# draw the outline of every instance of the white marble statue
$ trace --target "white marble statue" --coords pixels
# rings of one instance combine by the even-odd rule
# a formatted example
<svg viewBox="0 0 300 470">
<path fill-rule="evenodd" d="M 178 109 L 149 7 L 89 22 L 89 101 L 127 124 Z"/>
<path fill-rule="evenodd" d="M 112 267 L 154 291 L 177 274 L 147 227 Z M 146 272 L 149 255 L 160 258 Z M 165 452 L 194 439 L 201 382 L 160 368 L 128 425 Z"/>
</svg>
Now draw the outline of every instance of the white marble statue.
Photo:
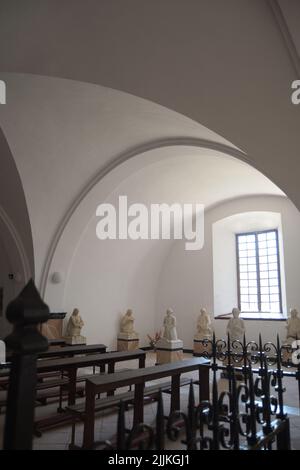
<svg viewBox="0 0 300 470">
<path fill-rule="evenodd" d="M 243 339 L 245 332 L 245 326 L 244 322 L 240 317 L 239 319 L 240 311 L 238 308 L 233 308 L 232 312 L 233 316 L 229 321 L 227 325 L 227 329 L 226 331 L 228 335 L 229 333 L 230 339 L 231 343 L 232 342 L 236 340 L 243 341 Z"/>
<path fill-rule="evenodd" d="M 67 344 L 86 344 L 86 339 L 85 337 L 81 335 L 81 330 L 84 325 L 84 323 L 81 317 L 77 308 L 76 307 L 73 311 L 72 315 L 70 317 L 67 325 L 65 337 Z"/>
<path fill-rule="evenodd" d="M 288 344 L 292 344 L 296 339 L 300 339 L 300 319 L 298 316 L 298 311 L 295 309 L 291 309 L 290 312 L 290 317 L 287 322 L 286 329 L 287 327 L 287 336 L 286 341 Z"/>
<path fill-rule="evenodd" d="M 213 332 L 211 325 L 211 320 L 210 316 L 204 307 L 200 310 L 200 314 L 198 318 L 197 325 L 197 332 L 195 336 L 195 339 L 203 340 L 207 339 L 209 340 L 212 338 Z"/>
<path fill-rule="evenodd" d="M 130 309 L 128 309 L 125 315 L 122 317 L 120 325 L 120 332 L 121 336 L 124 335 L 130 336 L 132 338 L 138 338 L 138 334 L 137 333 L 134 329 L 134 321 L 135 319 L 133 315 L 133 311 Z"/>
<path fill-rule="evenodd" d="M 176 318 L 174 314 L 172 309 L 168 309 L 165 316 L 163 324 L 164 328 L 163 334 L 163 338 L 169 341 L 179 340 L 178 339 L 176 328 Z"/>
</svg>

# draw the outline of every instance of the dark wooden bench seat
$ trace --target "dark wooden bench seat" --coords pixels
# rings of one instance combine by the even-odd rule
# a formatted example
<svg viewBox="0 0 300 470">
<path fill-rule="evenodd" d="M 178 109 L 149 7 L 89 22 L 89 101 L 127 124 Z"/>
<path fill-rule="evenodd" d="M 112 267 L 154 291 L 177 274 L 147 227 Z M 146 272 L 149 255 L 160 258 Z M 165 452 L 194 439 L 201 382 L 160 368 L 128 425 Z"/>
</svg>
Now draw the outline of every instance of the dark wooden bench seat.
<svg viewBox="0 0 300 470">
<path fill-rule="evenodd" d="M 59 372 L 49 372 L 47 373 L 41 373 L 37 375 L 37 380 L 38 382 L 42 382 L 46 379 L 53 378 L 60 379 L 62 374 Z M 6 390 L 8 388 L 9 380 L 9 371 L 4 372 L 0 373 L 0 389 Z"/>
<path fill-rule="evenodd" d="M 36 402 L 37 404 L 46 405 L 49 398 L 60 397 L 60 405 L 61 407 L 62 396 L 63 394 L 67 395 L 68 393 L 67 387 L 70 381 L 66 378 L 60 378 L 55 380 L 49 380 L 37 383 L 36 391 L 37 389 Z M 4 397 L 0 400 L 0 412 L 3 407 L 6 407 L 6 396 L 2 396 Z M 62 388 L 66 386 L 66 389 Z M 80 395 L 83 396 L 83 394 Z M 83 391 L 84 393 L 84 388 Z"/>
<path fill-rule="evenodd" d="M 95 400 L 95 411 L 101 411 L 106 409 L 107 405 L 111 406 L 115 406 L 115 404 L 119 404 L 120 400 L 131 402 L 134 398 L 134 392 L 129 391 L 112 396 L 102 398 Z M 147 398 L 147 397 L 157 393 L 157 395 L 161 389 L 165 393 L 171 393 L 171 381 L 162 383 L 151 386 L 145 387 L 144 392 L 144 397 Z M 85 402 L 79 404 L 71 406 L 66 407 L 67 410 L 75 414 L 78 414 L 84 416 L 85 410 Z M 184 386 L 190 383 L 191 379 L 187 378 L 182 378 L 180 381 L 180 386 Z"/>
<path fill-rule="evenodd" d="M 0 390 L 7 390 L 9 382 L 9 379 L 7 378 L 3 379 L 1 379 L 0 382 Z"/>
<path fill-rule="evenodd" d="M 89 354 L 84 356 L 76 356 L 67 358 L 67 357 L 59 359 L 48 359 L 39 360 L 37 364 L 37 369 L 38 373 L 53 372 L 60 372 L 68 376 L 70 382 L 69 391 L 68 403 L 70 406 L 75 404 L 76 400 L 76 382 L 78 370 L 90 367 L 99 367 L 101 372 L 104 372 L 106 365 L 109 374 L 114 373 L 116 363 L 132 360 L 138 360 L 139 364 L 139 368 L 143 368 L 145 365 L 145 358 L 146 356 L 145 351 L 139 349 L 132 351 L 127 351 L 112 353 Z M 100 378 L 100 374 L 95 374 L 98 375 Z"/>
<path fill-rule="evenodd" d="M 59 412 L 63 411 L 62 407 L 62 403 L 63 399 L 68 397 L 68 392 L 69 382 L 67 378 L 63 378 L 56 381 L 51 381 L 43 382 L 37 386 L 37 391 L 36 402 L 42 405 L 46 405 L 49 403 L 49 399 L 59 398 L 59 405 L 58 410 Z M 83 397 L 85 393 L 85 385 L 80 386 L 76 385 L 76 396 Z"/>
<path fill-rule="evenodd" d="M 35 421 L 34 428 L 34 433 L 37 437 L 41 437 L 43 431 L 52 428 L 65 424 L 70 423 L 72 419 L 69 412 L 67 407 L 67 413 L 62 407 L 62 401 L 68 394 L 68 386 L 69 382 L 67 378 L 63 376 L 65 383 L 61 383 L 61 388 L 57 388 L 53 390 L 46 390 L 46 392 L 40 392 L 37 397 L 37 402 L 41 404 L 46 405 L 49 398 L 55 398 L 59 397 L 59 404 L 58 411 L 61 415 L 55 415 L 43 418 Z M 76 377 L 76 383 L 79 384 L 91 378 L 94 374 L 87 374 Z M 84 396 L 85 386 L 79 387 L 81 386 L 76 385 L 76 392 L 77 396 L 82 397 Z M 47 382 L 43 382 L 44 387 L 42 388 L 47 389 Z M 125 368 L 119 370 L 123 371 L 127 371 L 132 369 Z M 105 372 L 101 372 L 95 375 L 103 374 Z M 78 406 L 79 408 L 83 405 L 79 404 Z M 75 404 L 73 408 L 76 408 Z M 0 407 L 1 410 L 1 404 Z"/>
<path fill-rule="evenodd" d="M 59 372 L 50 372 L 46 373 L 42 373 L 38 374 L 37 378 L 38 382 L 41 382 L 45 380 L 45 379 L 52 378 L 59 378 L 63 375 Z"/>
<path fill-rule="evenodd" d="M 115 407 L 119 407 L 121 401 L 128 406 L 134 403 L 134 391 L 130 391 L 111 396 L 105 397 L 95 400 L 95 414 Z M 72 406 L 66 408 L 68 413 L 72 415 L 72 433 L 71 442 L 69 446 L 71 450 L 79 447 L 75 446 L 76 430 L 76 424 L 85 420 L 86 416 L 85 411 L 85 402 Z M 161 391 L 165 393 L 171 393 L 171 381 L 165 382 L 145 387 L 144 392 L 144 405 L 151 401 L 152 402 L 157 400 L 160 392 Z M 187 378 L 181 378 L 180 382 L 180 386 L 190 385 L 191 379 Z"/>
<path fill-rule="evenodd" d="M 38 391 L 41 390 L 46 390 L 50 388 L 55 388 L 60 386 L 67 385 L 69 382 L 67 378 L 59 378 L 61 379 L 53 380 L 49 380 L 38 383 L 36 388 Z"/>
<path fill-rule="evenodd" d="M 2 398 L 0 400 L 0 414 L 2 410 L 2 408 L 6 407 L 6 397 Z"/>
</svg>

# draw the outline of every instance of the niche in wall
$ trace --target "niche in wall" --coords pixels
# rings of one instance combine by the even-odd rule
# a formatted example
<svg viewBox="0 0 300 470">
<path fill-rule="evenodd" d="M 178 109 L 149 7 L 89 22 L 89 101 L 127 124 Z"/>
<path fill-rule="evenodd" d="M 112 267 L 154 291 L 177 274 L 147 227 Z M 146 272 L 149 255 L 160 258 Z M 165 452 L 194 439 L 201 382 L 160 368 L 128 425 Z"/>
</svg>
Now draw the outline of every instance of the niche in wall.
<svg viewBox="0 0 300 470">
<path fill-rule="evenodd" d="M 238 306 L 237 256 L 236 251 L 236 234 L 250 232 L 277 229 L 278 231 L 280 262 L 280 269 L 282 300 L 282 307 L 285 315 L 287 310 L 286 301 L 285 272 L 284 265 L 284 248 L 282 226 L 281 214 L 276 212 L 256 211 L 250 211 L 236 214 L 219 220 L 213 224 L 212 232 L 213 244 L 213 270 L 214 300 L 214 312 L 216 316 L 231 312 L 232 308 Z M 243 317 L 251 318 L 252 314 L 243 314 Z"/>
</svg>

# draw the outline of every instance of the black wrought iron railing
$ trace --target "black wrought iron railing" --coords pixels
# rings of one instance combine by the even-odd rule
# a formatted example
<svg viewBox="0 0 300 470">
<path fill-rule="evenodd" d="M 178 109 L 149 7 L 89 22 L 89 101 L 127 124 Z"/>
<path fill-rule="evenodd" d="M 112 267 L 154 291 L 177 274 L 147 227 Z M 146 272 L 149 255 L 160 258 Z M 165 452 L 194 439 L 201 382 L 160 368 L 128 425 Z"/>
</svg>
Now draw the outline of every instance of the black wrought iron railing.
<svg viewBox="0 0 300 470">
<path fill-rule="evenodd" d="M 117 437 L 115 445 L 110 442 L 103 444 L 103 448 L 131 449 L 165 449 L 167 441 L 178 441 L 179 447 L 188 450 L 274 450 L 290 450 L 290 426 L 289 419 L 284 410 L 284 395 L 285 389 L 282 382 L 283 374 L 280 360 L 274 363 L 277 367 L 273 369 L 269 369 L 269 359 L 261 343 L 258 346 L 259 358 L 253 358 L 248 349 L 247 342 L 231 344 L 229 338 L 227 342 L 212 341 L 209 355 L 211 359 L 212 382 L 211 399 L 197 404 L 195 400 L 193 380 L 190 384 L 188 406 L 185 412 L 178 410 L 170 414 L 165 421 L 163 400 L 161 391 L 157 405 L 156 424 L 152 426 L 141 423 L 136 426 L 126 435 L 125 430 L 125 406 L 120 406 L 119 411 Z M 227 383 L 227 390 L 219 392 L 218 387 L 220 372 L 225 372 Z M 258 360 L 259 368 L 253 373 L 252 362 Z M 222 351 L 218 348 L 222 343 Z"/>
<path fill-rule="evenodd" d="M 36 370 L 37 354 L 48 349 L 48 342 L 46 338 L 39 333 L 39 324 L 48 320 L 49 316 L 49 311 L 48 307 L 42 300 L 32 280 L 25 287 L 17 298 L 9 304 L 6 313 L 8 321 L 13 324 L 14 328 L 12 333 L 5 340 L 7 349 L 12 353 L 6 409 L 4 436 L 4 441 L 3 446 L 5 450 L 30 450 L 32 446 L 33 426 L 37 376 Z"/>
<path fill-rule="evenodd" d="M 284 404 L 285 380 L 290 377 L 297 381 L 299 392 L 300 365 L 298 349 L 289 345 L 281 345 L 278 337 L 276 343 L 267 342 L 264 345 L 260 336 L 258 342 L 243 340 L 244 341 L 217 340 L 214 336 L 211 341 L 203 340 L 201 355 L 210 359 L 211 386 L 210 401 L 196 402 L 194 391 L 194 381 L 190 382 L 187 409 L 174 411 L 165 419 L 163 392 L 159 391 L 155 424 L 138 423 L 129 431 L 125 426 L 127 406 L 120 402 L 115 441 L 102 443 L 101 448 L 125 450 L 132 449 L 151 449 L 162 450 L 168 447 L 170 441 L 178 441 L 178 447 L 189 450 L 290 449 L 290 424 Z M 12 353 L 12 359 L 5 421 L 4 442 L 4 449 L 28 449 L 32 448 L 33 422 L 37 375 L 36 370 L 37 354 L 48 347 L 47 340 L 39 333 L 38 326 L 49 318 L 49 310 L 40 297 L 34 284 L 31 280 L 18 297 L 7 308 L 7 318 L 14 326 L 14 331 L 6 340 L 6 344 Z M 220 389 L 220 380 L 222 376 L 226 384 L 225 389 Z"/>
</svg>

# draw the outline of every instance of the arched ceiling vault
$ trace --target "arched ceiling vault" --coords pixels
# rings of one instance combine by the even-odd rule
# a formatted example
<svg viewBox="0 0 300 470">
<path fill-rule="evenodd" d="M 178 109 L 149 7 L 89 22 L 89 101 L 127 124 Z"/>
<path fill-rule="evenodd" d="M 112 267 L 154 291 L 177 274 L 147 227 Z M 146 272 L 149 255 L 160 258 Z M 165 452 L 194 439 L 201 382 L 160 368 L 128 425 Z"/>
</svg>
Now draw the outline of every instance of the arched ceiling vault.
<svg viewBox="0 0 300 470">
<path fill-rule="evenodd" d="M 145 165 L 144 154 L 149 160 L 148 164 L 173 157 L 183 158 L 184 166 L 172 163 L 167 171 L 177 183 L 187 167 L 191 176 L 199 174 L 199 187 L 203 189 L 207 181 L 206 195 L 198 193 L 202 203 L 217 204 L 220 200 L 249 194 L 257 182 L 256 193 L 269 194 L 281 192 L 265 177 L 243 162 L 253 163 L 249 156 L 219 135 L 194 121 L 166 108 L 131 95 L 97 85 L 47 77 L 19 74 L 3 74 L 11 95 L 6 106 L 0 109 L 0 122 L 5 132 L 21 176 L 28 205 L 33 234 L 37 272 L 37 279 L 43 294 L 49 281 L 50 268 L 59 243 L 72 217 L 80 206 L 93 213 L 101 199 L 99 195 L 93 206 L 87 206 L 88 197 L 103 185 L 105 176 L 112 178 L 102 198 L 106 197 L 125 179 L 133 173 Z M 191 147 L 199 159 L 197 168 L 187 165 Z M 213 170 L 210 166 L 217 155 L 221 156 Z M 189 178 L 185 174 L 186 186 L 185 191 L 190 189 Z M 114 169 L 118 169 L 118 177 L 112 182 Z M 75 232 L 77 239 L 82 234 L 80 230 Z M 249 176 L 250 186 L 243 182 Z M 241 166 L 246 172 L 238 173 Z M 226 184 L 223 188 L 222 173 Z M 213 196 L 207 197 L 210 190 Z"/>
<path fill-rule="evenodd" d="M 300 11 L 298 0 L 281 1 L 243 0 L 201 0 L 187 5 L 180 0 L 166 0 L 162 2 L 150 2 L 146 0 L 115 0 L 111 2 L 95 0 L 68 0 L 64 2 L 57 0 L 28 1 L 2 0 L 0 7 L 0 71 L 5 72 L 32 73 L 66 78 L 99 84 L 156 102 L 212 129 L 247 153 L 251 163 L 284 190 L 299 208 L 300 198 L 298 189 L 299 169 L 298 151 L 300 142 L 299 128 L 300 122 L 299 108 L 291 103 L 291 82 L 298 78 L 295 64 L 299 54 L 299 28 L 295 27 Z M 289 33 L 295 48 L 291 57 L 285 31 Z M 280 12 L 281 16 L 274 15 L 274 7 Z M 9 100 L 12 93 L 8 86 Z"/>
</svg>

